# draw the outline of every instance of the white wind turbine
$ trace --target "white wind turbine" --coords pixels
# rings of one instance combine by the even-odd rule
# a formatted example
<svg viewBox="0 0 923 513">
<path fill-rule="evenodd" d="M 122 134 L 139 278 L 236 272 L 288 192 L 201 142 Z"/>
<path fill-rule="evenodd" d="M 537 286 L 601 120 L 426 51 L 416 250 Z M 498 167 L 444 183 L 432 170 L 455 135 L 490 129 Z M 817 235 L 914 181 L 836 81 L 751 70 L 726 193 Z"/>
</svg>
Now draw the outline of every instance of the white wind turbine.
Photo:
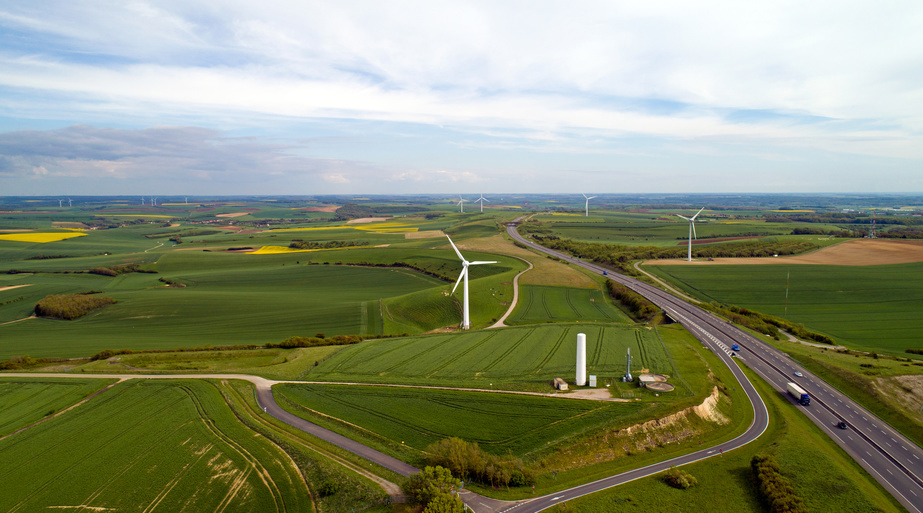
<svg viewBox="0 0 923 513">
<path fill-rule="evenodd" d="M 482 193 L 478 199 L 474 201 L 480 203 L 480 212 L 483 213 L 483 202 L 485 201 L 489 202 L 490 201 L 483 197 L 483 195 Z"/>
<path fill-rule="evenodd" d="M 467 331 L 470 327 L 469 303 L 468 288 L 468 270 L 470 265 L 494 264 L 499 262 L 493 261 L 477 261 L 469 262 L 464 258 L 449 236 L 447 235 L 450 243 L 458 256 L 462 262 L 463 268 L 455 285 L 452 290 L 453 295 L 463 278 L 464 284 L 463 290 L 464 294 L 463 303 L 463 319 L 462 328 Z"/>
<path fill-rule="evenodd" d="M 588 216 L 588 204 L 590 199 L 593 199 L 597 197 L 598 196 L 594 196 L 588 197 L 584 194 L 582 194 L 586 200 L 585 209 L 585 216 L 589 217 Z"/>
<path fill-rule="evenodd" d="M 468 200 L 464 200 L 459 194 L 459 202 L 457 203 L 460 207 L 460 213 L 464 213 L 463 207 L 463 203 Z"/>
<path fill-rule="evenodd" d="M 691 249 L 693 237 L 695 236 L 695 232 L 694 223 L 697 216 L 703 211 L 705 207 L 704 207 L 690 218 L 677 214 L 675 215 L 689 221 L 690 230 L 689 231 L 689 237 L 687 257 L 687 261 L 691 261 Z"/>
</svg>

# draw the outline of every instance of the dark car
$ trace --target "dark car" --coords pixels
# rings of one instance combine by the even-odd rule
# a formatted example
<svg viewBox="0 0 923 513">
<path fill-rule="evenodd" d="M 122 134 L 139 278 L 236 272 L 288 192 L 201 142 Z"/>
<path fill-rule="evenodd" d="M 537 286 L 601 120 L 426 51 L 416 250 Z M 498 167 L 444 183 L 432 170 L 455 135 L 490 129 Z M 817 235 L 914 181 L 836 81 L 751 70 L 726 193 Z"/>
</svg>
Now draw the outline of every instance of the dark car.
<svg viewBox="0 0 923 513">
<path fill-rule="evenodd" d="M 838 428 L 841 429 L 847 429 L 847 423 L 844 421 L 840 421 L 837 425 Z"/>
</svg>

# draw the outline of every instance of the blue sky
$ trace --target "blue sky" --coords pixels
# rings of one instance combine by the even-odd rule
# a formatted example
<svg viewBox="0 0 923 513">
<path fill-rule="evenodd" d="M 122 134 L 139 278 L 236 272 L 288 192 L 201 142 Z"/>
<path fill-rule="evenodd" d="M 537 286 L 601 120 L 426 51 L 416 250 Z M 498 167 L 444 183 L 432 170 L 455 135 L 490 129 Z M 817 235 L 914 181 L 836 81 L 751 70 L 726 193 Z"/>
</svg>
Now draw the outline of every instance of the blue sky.
<svg viewBox="0 0 923 513">
<path fill-rule="evenodd" d="M 113 194 L 246 194 L 592 192 L 923 192 L 923 4 L 917 1 L 869 2 L 530 2 L 91 1 L 41 1 L 5 1 L 0 7 L 0 195 Z"/>
</svg>

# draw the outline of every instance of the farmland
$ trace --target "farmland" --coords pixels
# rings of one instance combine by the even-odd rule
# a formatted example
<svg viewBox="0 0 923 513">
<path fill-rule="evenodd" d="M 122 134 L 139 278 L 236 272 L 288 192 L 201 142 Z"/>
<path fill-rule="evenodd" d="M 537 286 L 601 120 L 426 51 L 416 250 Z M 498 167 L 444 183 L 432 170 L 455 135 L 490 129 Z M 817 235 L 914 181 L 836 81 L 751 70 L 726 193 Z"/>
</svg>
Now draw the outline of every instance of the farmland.
<svg viewBox="0 0 923 513">
<path fill-rule="evenodd" d="M 646 407 L 643 403 L 613 403 L 488 393 L 377 387 L 286 384 L 273 388 L 296 414 L 303 412 L 301 407 L 322 412 L 362 428 L 387 440 L 398 441 L 420 451 L 441 439 L 456 436 L 477 443 L 484 449 L 497 455 L 512 454 L 522 456 L 541 449 L 550 441 L 563 439 L 576 433 L 631 418 L 637 419 Z"/>
<path fill-rule="evenodd" d="M 582 321 L 596 321 L 629 322 L 628 316 L 611 305 L 603 293 L 596 289 L 583 289 L 529 285 L 523 285 L 520 291 L 520 303 L 512 316 L 506 321 L 510 324 L 521 324 L 541 322 Z"/>
<path fill-rule="evenodd" d="M 55 507 L 155 511 L 206 510 L 243 511 L 299 511 L 312 509 L 304 480 L 292 461 L 279 448 L 262 438 L 257 438 L 234 417 L 214 385 L 200 381 L 143 382 L 133 381 L 119 385 L 83 406 L 0 442 L 0 459 L 5 462 L 0 471 L 0 509 L 7 511 L 35 511 Z"/>
<path fill-rule="evenodd" d="M 923 329 L 923 321 L 918 314 L 923 306 L 923 263 L 855 267 L 847 266 L 791 265 L 751 266 L 646 266 L 646 270 L 672 281 L 699 299 L 744 307 L 790 320 L 833 337 L 838 343 L 860 349 L 890 353 L 903 353 L 906 348 L 920 348 L 919 335 Z M 788 282 L 788 304 L 786 312 L 786 282 Z"/>
<path fill-rule="evenodd" d="M 344 348 L 324 361 L 305 376 L 307 380 L 373 382 L 415 384 L 442 384 L 481 388 L 508 387 L 547 391 L 554 376 L 572 376 L 577 332 L 587 333 L 587 373 L 599 375 L 602 381 L 624 374 L 625 350 L 630 347 L 635 360 L 634 366 L 668 374 L 675 374 L 667 351 L 653 330 L 639 327 L 588 323 L 505 328 L 452 334 L 441 334 L 393 339 L 372 340 Z"/>
<path fill-rule="evenodd" d="M 14 380 L 0 378 L 0 438 L 68 407 L 87 397 L 112 381 L 105 380 L 57 379 L 59 380 L 21 378 Z"/>
</svg>

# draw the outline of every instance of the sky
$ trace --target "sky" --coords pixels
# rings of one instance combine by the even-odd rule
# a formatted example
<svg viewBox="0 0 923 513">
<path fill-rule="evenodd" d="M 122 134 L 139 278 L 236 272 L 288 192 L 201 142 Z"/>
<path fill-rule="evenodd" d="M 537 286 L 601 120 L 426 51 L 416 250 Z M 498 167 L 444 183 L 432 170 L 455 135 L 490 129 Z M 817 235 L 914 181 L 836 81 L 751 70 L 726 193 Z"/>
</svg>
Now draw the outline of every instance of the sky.
<svg viewBox="0 0 923 513">
<path fill-rule="evenodd" d="M 645 193 L 923 192 L 923 1 L 613 1 L 267 1 L 8 0 L 0 3 L 0 195 L 384 194 L 417 193 Z"/>
</svg>

